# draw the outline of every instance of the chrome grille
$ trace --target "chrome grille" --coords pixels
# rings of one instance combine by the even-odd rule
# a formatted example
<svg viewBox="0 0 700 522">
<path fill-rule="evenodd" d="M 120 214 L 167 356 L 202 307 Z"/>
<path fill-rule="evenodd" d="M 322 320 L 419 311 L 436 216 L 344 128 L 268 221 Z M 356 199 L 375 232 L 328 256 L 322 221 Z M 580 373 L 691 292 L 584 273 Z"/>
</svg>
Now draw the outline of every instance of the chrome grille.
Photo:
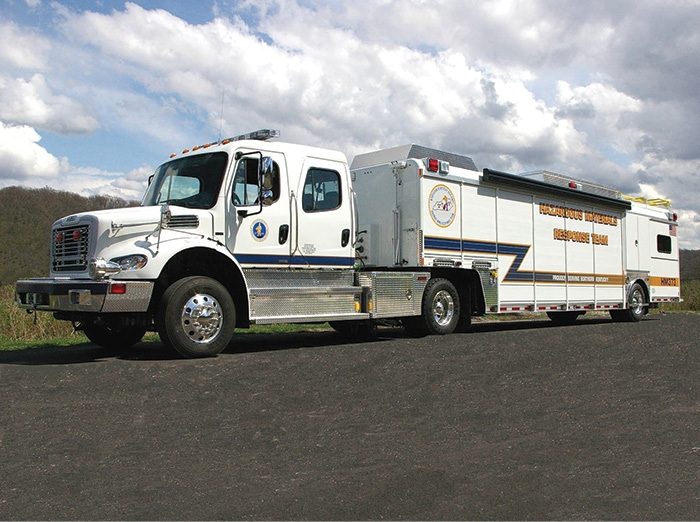
<svg viewBox="0 0 700 522">
<path fill-rule="evenodd" d="M 78 225 L 53 229 L 52 237 L 52 267 L 54 271 L 81 271 L 87 268 L 89 245 L 89 237 L 90 229 L 88 225 Z"/>
</svg>

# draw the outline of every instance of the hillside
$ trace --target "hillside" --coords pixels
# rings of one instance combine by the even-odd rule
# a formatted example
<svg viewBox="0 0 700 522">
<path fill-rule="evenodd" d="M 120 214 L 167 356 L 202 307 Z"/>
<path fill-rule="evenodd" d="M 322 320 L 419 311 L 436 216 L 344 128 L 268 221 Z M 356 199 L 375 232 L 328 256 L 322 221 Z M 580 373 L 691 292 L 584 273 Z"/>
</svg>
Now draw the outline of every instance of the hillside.
<svg viewBox="0 0 700 522">
<path fill-rule="evenodd" d="M 56 220 L 64 216 L 80 212 L 137 205 L 139 203 L 108 196 L 94 196 L 87 198 L 73 193 L 46 188 L 40 189 L 30 189 L 18 187 L 0 188 L 0 284 L 12 284 L 18 279 L 30 277 L 42 277 L 48 275 L 50 246 L 49 242 L 51 225 Z M 700 280 L 700 250 L 681 250 L 681 281 Z"/>
<path fill-rule="evenodd" d="M 47 276 L 49 268 L 50 232 L 52 223 L 61 217 L 80 212 L 137 205 L 137 202 L 129 202 L 123 199 L 109 196 L 94 196 L 87 198 L 70 192 L 58 191 L 49 188 L 35 189 L 16 187 L 9 187 L 0 190 L 0 284 L 12 284 L 18 279 L 29 277 L 38 277 Z"/>
<path fill-rule="evenodd" d="M 681 282 L 688 282 L 693 280 L 697 281 L 700 280 L 700 250 L 681 250 L 680 253 L 681 277 Z"/>
</svg>

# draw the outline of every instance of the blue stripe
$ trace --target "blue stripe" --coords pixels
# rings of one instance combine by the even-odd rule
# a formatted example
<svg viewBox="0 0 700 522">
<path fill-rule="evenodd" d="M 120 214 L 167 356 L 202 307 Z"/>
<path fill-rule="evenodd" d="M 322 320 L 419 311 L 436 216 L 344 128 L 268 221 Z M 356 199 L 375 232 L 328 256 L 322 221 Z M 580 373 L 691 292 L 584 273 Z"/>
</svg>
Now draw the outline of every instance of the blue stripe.
<svg viewBox="0 0 700 522">
<path fill-rule="evenodd" d="M 462 243 L 462 247 L 465 252 L 472 252 L 483 253 L 496 254 L 498 246 L 496 243 L 479 241 L 475 241 L 464 240 Z"/>
<path fill-rule="evenodd" d="M 441 238 L 433 237 L 426 237 L 424 241 L 424 248 L 446 250 L 461 251 L 461 241 L 456 239 Z"/>
<path fill-rule="evenodd" d="M 424 247 L 427 249 L 433 249 L 497 255 L 511 255 L 516 256 L 504 278 L 503 282 L 514 282 L 533 281 L 535 277 L 535 273 L 531 271 L 520 271 L 521 265 L 530 249 L 529 245 L 502 244 L 488 241 L 464 240 L 434 237 L 428 237 L 424 238 Z"/>
<path fill-rule="evenodd" d="M 348 257 L 314 256 L 294 256 L 251 254 L 236 254 L 235 258 L 242 264 L 269 265 L 276 265 L 283 266 L 288 265 L 303 266 L 312 265 L 327 266 L 350 267 L 354 265 L 354 258 Z"/>
</svg>

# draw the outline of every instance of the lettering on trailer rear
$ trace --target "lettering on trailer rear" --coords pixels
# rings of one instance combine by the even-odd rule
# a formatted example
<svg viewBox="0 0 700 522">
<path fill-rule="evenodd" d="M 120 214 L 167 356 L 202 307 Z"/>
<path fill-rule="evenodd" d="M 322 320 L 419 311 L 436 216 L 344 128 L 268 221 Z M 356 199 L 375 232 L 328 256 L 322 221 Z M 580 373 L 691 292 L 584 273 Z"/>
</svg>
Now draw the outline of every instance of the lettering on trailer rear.
<svg viewBox="0 0 700 522">
<path fill-rule="evenodd" d="M 652 276 L 650 279 L 651 286 L 674 287 L 679 287 L 680 283 L 679 278 L 675 277 L 664 277 Z"/>
</svg>

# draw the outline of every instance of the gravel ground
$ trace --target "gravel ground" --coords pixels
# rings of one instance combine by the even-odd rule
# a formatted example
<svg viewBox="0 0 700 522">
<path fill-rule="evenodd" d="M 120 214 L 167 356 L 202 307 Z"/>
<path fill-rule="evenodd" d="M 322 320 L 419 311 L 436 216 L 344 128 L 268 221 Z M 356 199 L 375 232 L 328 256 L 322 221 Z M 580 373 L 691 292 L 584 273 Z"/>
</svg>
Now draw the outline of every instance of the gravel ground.
<svg viewBox="0 0 700 522">
<path fill-rule="evenodd" d="M 88 345 L 0 353 L 0 484 L 0 519 L 122 519 L 126 520 L 269 519 L 381 519 L 696 520 L 700 518 L 700 314 L 651 315 L 638 324 L 617 324 L 604 317 L 580 319 L 574 326 L 555 327 L 547 321 L 477 323 L 474 333 L 416 339 L 407 337 L 401 329 L 384 329 L 376 340 L 352 344 L 330 332 L 241 336 L 217 359 L 179 360 L 159 343 L 145 343 L 119 354 Z"/>
</svg>

